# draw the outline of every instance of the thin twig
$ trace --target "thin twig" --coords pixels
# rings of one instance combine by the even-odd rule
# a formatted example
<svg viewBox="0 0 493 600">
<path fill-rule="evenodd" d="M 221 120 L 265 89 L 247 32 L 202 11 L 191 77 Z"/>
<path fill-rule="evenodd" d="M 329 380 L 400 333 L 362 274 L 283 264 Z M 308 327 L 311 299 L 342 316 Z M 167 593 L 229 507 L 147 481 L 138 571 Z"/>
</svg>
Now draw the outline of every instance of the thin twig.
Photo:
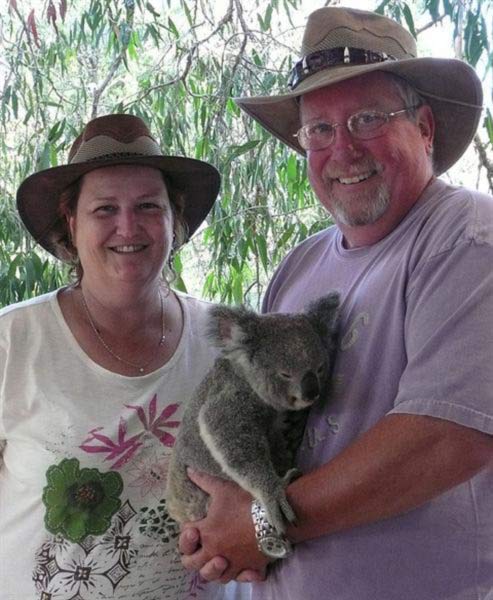
<svg viewBox="0 0 493 600">
<path fill-rule="evenodd" d="M 417 36 L 423 32 L 424 31 L 440 23 L 446 16 L 448 15 L 444 14 L 438 17 L 439 18 L 434 19 L 425 25 L 415 31 Z"/>
<path fill-rule="evenodd" d="M 489 158 L 485 146 L 477 133 L 474 137 L 474 145 L 477 152 L 479 156 L 480 166 L 484 167 L 486 171 L 486 176 L 488 181 L 489 187 L 491 192 L 493 192 L 493 162 Z"/>
</svg>

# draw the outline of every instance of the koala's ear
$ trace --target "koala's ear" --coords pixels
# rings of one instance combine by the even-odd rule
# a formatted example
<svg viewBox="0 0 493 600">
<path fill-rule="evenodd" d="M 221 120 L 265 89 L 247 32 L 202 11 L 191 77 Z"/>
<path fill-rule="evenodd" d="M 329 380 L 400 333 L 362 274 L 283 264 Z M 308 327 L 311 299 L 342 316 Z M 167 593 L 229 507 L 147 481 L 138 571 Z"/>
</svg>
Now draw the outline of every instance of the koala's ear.
<svg viewBox="0 0 493 600">
<path fill-rule="evenodd" d="M 248 321 L 257 316 L 243 307 L 229 307 L 222 305 L 216 305 L 210 309 L 210 319 L 207 334 L 216 347 L 221 348 L 226 351 L 232 351 L 237 349 L 244 344 L 247 337 L 246 328 Z"/>
<path fill-rule="evenodd" d="M 306 311 L 306 315 L 314 328 L 329 346 L 333 344 L 336 334 L 338 323 L 340 300 L 339 292 L 332 292 L 308 304 Z"/>
</svg>

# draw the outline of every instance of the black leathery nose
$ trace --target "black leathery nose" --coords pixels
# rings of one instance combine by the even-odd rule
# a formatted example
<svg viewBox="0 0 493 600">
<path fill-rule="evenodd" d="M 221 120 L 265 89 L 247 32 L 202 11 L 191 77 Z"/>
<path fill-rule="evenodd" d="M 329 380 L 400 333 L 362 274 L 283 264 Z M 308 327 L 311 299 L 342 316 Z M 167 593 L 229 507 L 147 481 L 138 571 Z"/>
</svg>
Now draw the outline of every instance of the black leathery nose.
<svg viewBox="0 0 493 600">
<path fill-rule="evenodd" d="M 319 396 L 320 390 L 318 380 L 316 376 L 313 371 L 308 371 L 303 377 L 301 383 L 301 388 L 303 397 L 308 399 L 313 400 Z"/>
</svg>

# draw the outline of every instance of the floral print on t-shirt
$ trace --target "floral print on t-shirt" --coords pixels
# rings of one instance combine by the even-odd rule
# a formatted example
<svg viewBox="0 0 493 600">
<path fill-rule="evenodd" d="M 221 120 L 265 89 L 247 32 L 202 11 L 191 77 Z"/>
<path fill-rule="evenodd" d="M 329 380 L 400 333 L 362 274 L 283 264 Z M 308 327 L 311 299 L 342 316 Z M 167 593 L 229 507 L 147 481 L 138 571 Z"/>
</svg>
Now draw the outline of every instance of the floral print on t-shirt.
<svg viewBox="0 0 493 600">
<path fill-rule="evenodd" d="M 99 600 L 111 598 L 153 600 L 197 598 L 207 583 L 196 574 L 186 573 L 181 566 L 176 547 L 176 539 L 179 533 L 178 524 L 168 515 L 165 496 L 167 474 L 170 451 L 175 442 L 175 432 L 181 422 L 175 418 L 180 405 L 173 402 L 158 407 L 158 398 L 156 394 L 144 406 L 124 405 L 115 429 L 97 426 L 90 430 L 80 444 L 77 457 L 64 458 L 47 470 L 43 499 L 45 507 L 45 527 L 50 534 L 37 552 L 33 577 L 40 600 Z M 168 568 L 168 574 L 163 578 L 162 568 Z"/>
</svg>

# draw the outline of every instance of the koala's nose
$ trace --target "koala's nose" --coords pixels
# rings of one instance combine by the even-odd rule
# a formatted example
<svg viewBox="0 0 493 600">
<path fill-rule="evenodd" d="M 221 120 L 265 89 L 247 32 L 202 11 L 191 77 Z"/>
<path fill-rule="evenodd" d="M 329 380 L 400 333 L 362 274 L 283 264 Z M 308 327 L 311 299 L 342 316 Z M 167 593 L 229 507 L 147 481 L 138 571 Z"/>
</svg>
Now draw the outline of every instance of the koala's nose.
<svg viewBox="0 0 493 600">
<path fill-rule="evenodd" d="M 312 371 L 308 371 L 303 377 L 301 383 L 301 389 L 303 397 L 311 401 L 313 401 L 317 399 L 320 393 L 320 390 L 318 380 L 316 376 Z"/>
</svg>

